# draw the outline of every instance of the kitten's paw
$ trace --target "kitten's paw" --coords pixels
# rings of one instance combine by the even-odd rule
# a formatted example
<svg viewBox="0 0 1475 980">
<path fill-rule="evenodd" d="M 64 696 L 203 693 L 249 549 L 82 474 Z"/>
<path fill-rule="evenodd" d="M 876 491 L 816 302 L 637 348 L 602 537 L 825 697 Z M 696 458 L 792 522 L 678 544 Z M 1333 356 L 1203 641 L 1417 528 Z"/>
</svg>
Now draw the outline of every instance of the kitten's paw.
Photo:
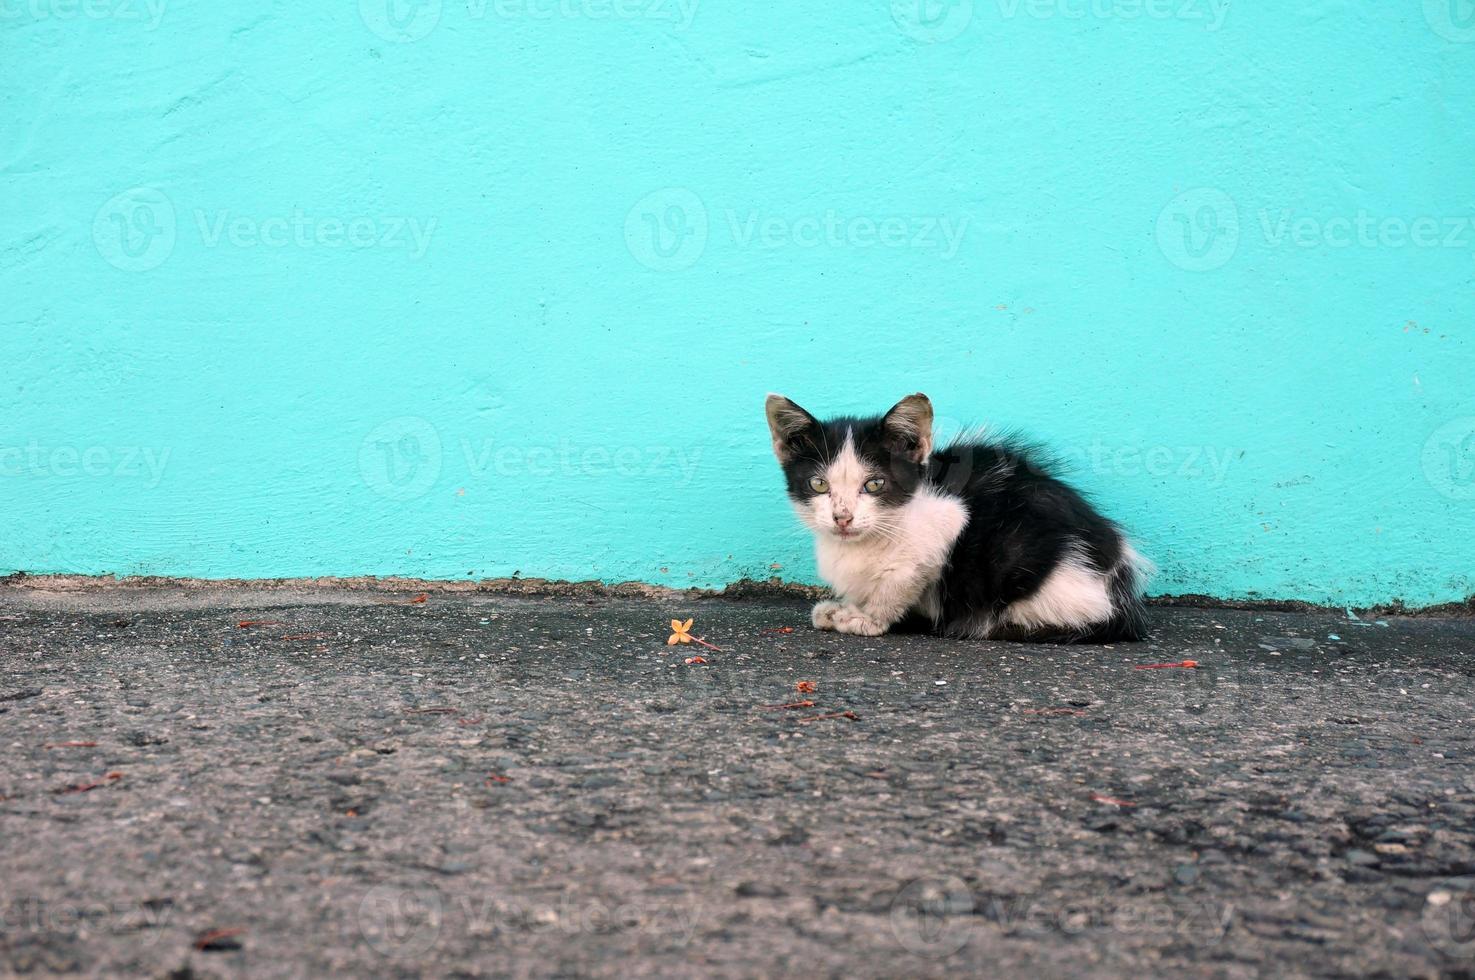
<svg viewBox="0 0 1475 980">
<path fill-rule="evenodd" d="M 822 601 L 814 606 L 811 614 L 812 624 L 817 628 L 823 630 L 835 630 L 834 622 L 835 614 L 841 610 L 842 606 L 839 602 L 831 601 Z"/>
<path fill-rule="evenodd" d="M 856 607 L 842 607 L 833 617 L 833 628 L 839 632 L 853 635 L 878 636 L 887 632 L 888 625 L 874 619 Z"/>
</svg>

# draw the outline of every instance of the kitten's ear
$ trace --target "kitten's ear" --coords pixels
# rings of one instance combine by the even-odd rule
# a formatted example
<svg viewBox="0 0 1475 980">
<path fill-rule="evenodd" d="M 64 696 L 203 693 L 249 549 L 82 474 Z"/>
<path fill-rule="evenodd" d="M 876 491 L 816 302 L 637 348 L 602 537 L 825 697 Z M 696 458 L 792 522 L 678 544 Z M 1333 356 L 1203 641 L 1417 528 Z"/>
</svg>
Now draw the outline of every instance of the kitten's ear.
<svg viewBox="0 0 1475 980">
<path fill-rule="evenodd" d="M 920 464 L 930 456 L 932 449 L 933 408 L 926 394 L 917 393 L 904 398 L 888 411 L 881 422 L 894 450 L 914 463 Z"/>
<path fill-rule="evenodd" d="M 796 444 L 818 425 L 817 420 L 805 410 L 787 398 L 777 394 L 768 394 L 766 401 L 766 414 L 773 442 L 774 452 L 780 463 L 788 463 L 796 454 Z"/>
</svg>

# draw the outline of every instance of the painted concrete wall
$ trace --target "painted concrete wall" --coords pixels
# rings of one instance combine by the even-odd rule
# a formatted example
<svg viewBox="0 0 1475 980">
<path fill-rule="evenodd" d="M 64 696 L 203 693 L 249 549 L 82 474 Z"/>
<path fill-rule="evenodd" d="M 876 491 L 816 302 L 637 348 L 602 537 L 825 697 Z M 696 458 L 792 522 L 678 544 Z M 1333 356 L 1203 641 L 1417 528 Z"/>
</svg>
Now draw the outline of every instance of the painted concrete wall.
<svg viewBox="0 0 1475 980">
<path fill-rule="evenodd" d="M 0 571 L 241 576 L 392 574 L 452 578 L 521 575 L 715 585 L 747 577 L 813 578 L 807 539 L 793 526 L 767 446 L 761 398 L 778 389 L 817 411 L 880 409 L 914 389 L 929 392 L 944 419 L 1020 426 L 1062 450 L 1079 478 L 1163 566 L 1155 592 L 1430 603 L 1475 593 L 1475 177 L 1475 19 L 1466 0 L 1233 4 L 1217 0 L 978 0 L 760 4 L 689 0 L 399 0 L 236 4 L 158 0 L 4 0 L 0 8 L 1 208 Z"/>
</svg>

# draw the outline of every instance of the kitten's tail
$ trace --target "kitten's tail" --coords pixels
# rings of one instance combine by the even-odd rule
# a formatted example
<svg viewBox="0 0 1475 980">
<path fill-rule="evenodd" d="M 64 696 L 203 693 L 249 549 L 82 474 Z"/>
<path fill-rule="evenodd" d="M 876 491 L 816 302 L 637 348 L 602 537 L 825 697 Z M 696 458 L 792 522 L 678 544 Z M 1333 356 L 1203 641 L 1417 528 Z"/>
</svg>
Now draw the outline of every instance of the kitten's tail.
<svg viewBox="0 0 1475 980">
<path fill-rule="evenodd" d="M 1107 620 L 1081 628 L 1052 628 L 1015 635 L 1005 632 L 990 634 L 993 639 L 1021 639 L 1028 642 L 1089 645 L 1140 641 L 1148 634 L 1146 609 L 1142 594 L 1148 578 L 1155 570 L 1155 566 L 1123 540 L 1120 557 L 1110 570 L 1102 573 L 1113 612 Z"/>
<path fill-rule="evenodd" d="M 1083 641 L 1100 643 L 1143 640 L 1147 635 L 1146 610 L 1142 594 L 1147 582 L 1156 569 L 1154 564 L 1124 540 L 1121 557 L 1107 575 L 1107 586 L 1113 609 L 1113 615 L 1108 621 L 1094 628 L 1090 640 Z"/>
</svg>

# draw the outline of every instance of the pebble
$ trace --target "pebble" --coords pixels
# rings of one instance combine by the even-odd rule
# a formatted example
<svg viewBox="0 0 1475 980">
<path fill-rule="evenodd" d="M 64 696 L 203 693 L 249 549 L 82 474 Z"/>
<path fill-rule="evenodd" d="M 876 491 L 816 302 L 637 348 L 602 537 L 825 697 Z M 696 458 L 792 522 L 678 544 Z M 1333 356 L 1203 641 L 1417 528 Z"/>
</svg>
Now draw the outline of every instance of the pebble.
<svg viewBox="0 0 1475 980">
<path fill-rule="evenodd" d="M 745 881 L 738 884 L 735 889 L 736 894 L 742 897 L 758 897 L 775 898 L 784 896 L 786 892 L 780 887 L 770 883 L 751 881 Z"/>
</svg>

